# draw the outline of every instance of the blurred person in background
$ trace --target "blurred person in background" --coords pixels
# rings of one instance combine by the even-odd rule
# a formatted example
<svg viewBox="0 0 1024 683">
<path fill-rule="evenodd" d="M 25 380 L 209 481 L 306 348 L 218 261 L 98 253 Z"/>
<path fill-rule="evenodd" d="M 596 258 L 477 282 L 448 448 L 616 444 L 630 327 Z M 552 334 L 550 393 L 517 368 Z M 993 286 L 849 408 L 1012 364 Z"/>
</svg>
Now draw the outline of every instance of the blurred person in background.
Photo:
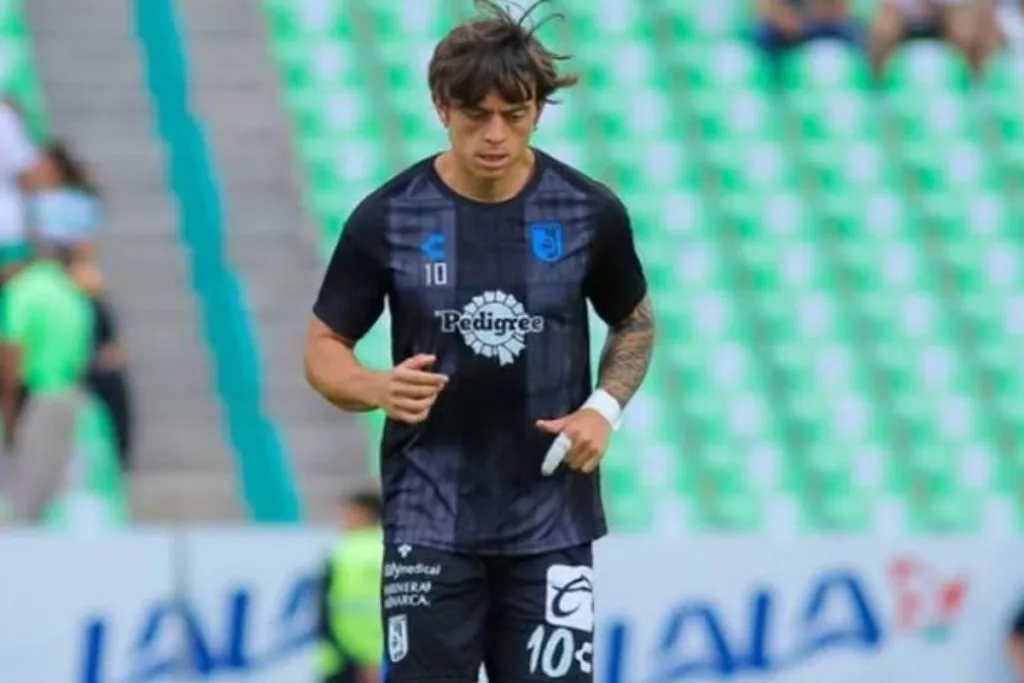
<svg viewBox="0 0 1024 683">
<path fill-rule="evenodd" d="M 52 246 L 39 245 L 32 260 L 10 267 L 4 288 L 2 312 L 4 345 L 2 363 L 2 389 L 0 395 L 5 450 L 13 455 L 13 460 L 4 464 L 9 471 L 0 477 L 0 484 L 10 517 L 16 522 L 35 523 L 40 519 L 48 504 L 62 490 L 72 453 L 75 428 L 82 401 L 81 388 L 87 372 L 92 351 L 95 321 L 91 303 L 58 259 Z"/>
<path fill-rule="evenodd" d="M 8 98 L 0 101 L 0 270 L 11 268 L 25 259 L 29 251 L 25 195 L 39 190 L 54 182 L 53 169 L 36 147 L 20 110 L 14 100 Z"/>
<path fill-rule="evenodd" d="M 61 258 L 72 278 L 88 296 L 93 309 L 95 323 L 93 352 L 86 379 L 86 387 L 105 407 L 112 421 L 120 464 L 125 471 L 131 468 L 131 447 L 133 431 L 133 413 L 127 377 L 126 353 L 119 339 L 116 319 L 105 295 L 105 280 L 94 260 L 84 255 L 80 250 L 64 247 L 61 251 Z"/>
<path fill-rule="evenodd" d="M 1024 53 L 1024 0 L 977 0 L 977 29 L 975 40 L 975 61 L 982 67 L 997 52 L 1003 49 L 1010 49 L 1018 53 Z"/>
<path fill-rule="evenodd" d="M 861 39 L 861 28 L 852 14 L 848 0 L 758 0 L 756 8 L 758 20 L 756 31 L 756 41 L 763 50 L 773 55 L 815 39 L 834 39 L 857 44 Z"/>
<path fill-rule="evenodd" d="M 1015 680 L 1020 683 L 1024 683 L 1024 609 L 1020 609 L 1015 615 L 1011 623 L 1006 642 L 1007 655 L 1011 664 L 1015 676 Z"/>
<path fill-rule="evenodd" d="M 873 66 L 878 74 L 882 73 L 889 57 L 902 41 L 917 39 L 941 39 L 958 48 L 976 68 L 975 31 L 977 15 L 977 0 L 883 0 L 870 30 L 869 50 Z"/>
<path fill-rule="evenodd" d="M 53 169 L 56 183 L 36 193 L 32 203 L 32 216 L 36 232 L 41 240 L 47 243 L 72 249 L 77 256 L 92 256 L 94 252 L 94 238 L 101 219 L 99 191 L 88 170 L 71 152 L 65 144 L 59 141 L 52 141 L 44 150 L 45 157 Z"/>
<path fill-rule="evenodd" d="M 378 683 L 383 652 L 383 632 L 381 620 L 381 567 L 384 545 L 381 523 L 382 503 L 378 493 L 366 491 L 342 500 L 339 520 L 345 535 L 336 545 L 327 563 L 322 582 L 321 607 L 319 623 L 319 655 L 321 683 Z"/>
</svg>

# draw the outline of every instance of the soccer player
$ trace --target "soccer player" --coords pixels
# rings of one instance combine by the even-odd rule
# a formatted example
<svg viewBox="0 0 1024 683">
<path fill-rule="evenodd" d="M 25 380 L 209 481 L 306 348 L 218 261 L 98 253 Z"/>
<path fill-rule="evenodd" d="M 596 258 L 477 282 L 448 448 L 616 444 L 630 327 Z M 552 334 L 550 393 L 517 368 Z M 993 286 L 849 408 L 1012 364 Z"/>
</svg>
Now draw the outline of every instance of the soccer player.
<svg viewBox="0 0 1024 683">
<path fill-rule="evenodd" d="M 350 216 L 332 256 L 313 309 L 304 355 L 307 380 L 329 401 L 345 411 L 383 410 L 387 416 L 381 461 L 385 539 L 382 600 L 388 681 L 475 681 L 482 662 L 491 682 L 592 680 L 593 639 L 592 543 L 607 532 L 596 472 L 614 425 L 645 377 L 654 343 L 654 317 L 626 209 L 610 189 L 528 144 L 555 92 L 577 82 L 557 69 L 560 59 L 541 43 L 530 26 L 490 3 L 479 3 L 487 13 L 452 30 L 437 46 L 428 66 L 429 94 L 450 139 L 450 149 L 412 165 L 365 198 Z M 378 372 L 362 366 L 353 350 L 381 314 L 386 302 L 391 312 L 393 369 Z M 595 390 L 591 381 L 587 301 L 609 327 Z"/>
</svg>

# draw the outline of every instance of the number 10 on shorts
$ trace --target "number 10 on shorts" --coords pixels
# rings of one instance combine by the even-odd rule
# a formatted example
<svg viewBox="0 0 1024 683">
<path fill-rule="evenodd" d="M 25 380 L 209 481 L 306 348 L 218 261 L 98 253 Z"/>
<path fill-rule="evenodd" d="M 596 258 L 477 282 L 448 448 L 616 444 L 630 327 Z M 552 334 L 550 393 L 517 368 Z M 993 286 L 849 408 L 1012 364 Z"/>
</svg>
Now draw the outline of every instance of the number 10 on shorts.
<svg viewBox="0 0 1024 683">
<path fill-rule="evenodd" d="M 529 637 L 526 647 L 529 657 L 529 670 L 531 675 L 535 675 L 539 672 L 547 678 L 556 679 L 566 676 L 576 663 L 583 674 L 590 674 L 592 670 L 593 643 L 589 637 L 577 647 L 576 638 L 573 631 L 565 627 L 547 628 L 543 625 L 538 625 Z"/>
</svg>

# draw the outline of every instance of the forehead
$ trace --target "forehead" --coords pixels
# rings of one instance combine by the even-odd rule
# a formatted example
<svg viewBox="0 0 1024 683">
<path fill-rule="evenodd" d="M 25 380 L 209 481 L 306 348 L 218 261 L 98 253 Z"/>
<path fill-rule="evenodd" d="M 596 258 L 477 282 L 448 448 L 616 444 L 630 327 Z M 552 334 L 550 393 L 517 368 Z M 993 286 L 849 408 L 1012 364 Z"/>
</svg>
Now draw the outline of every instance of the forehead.
<svg viewBox="0 0 1024 683">
<path fill-rule="evenodd" d="M 501 96 L 496 90 L 491 90 L 480 102 L 473 104 L 466 104 L 462 105 L 463 108 L 493 112 L 505 112 L 520 109 L 529 108 L 533 103 L 532 97 L 521 101 L 510 101 Z"/>
</svg>

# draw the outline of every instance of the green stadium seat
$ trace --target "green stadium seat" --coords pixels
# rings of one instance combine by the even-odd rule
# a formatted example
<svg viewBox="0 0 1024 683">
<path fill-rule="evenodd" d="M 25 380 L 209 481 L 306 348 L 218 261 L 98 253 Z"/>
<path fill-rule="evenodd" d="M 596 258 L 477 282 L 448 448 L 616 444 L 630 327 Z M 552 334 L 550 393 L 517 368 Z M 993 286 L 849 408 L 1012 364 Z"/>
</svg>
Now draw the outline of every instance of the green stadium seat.
<svg viewBox="0 0 1024 683">
<path fill-rule="evenodd" d="M 804 157 L 808 167 L 814 172 L 819 187 L 829 201 L 836 199 L 842 201 L 854 196 L 860 197 L 868 193 L 882 192 L 891 187 L 898 187 L 901 181 L 900 171 L 882 145 L 866 139 L 857 141 L 806 144 L 803 149 Z"/>
<path fill-rule="evenodd" d="M 895 109 L 897 124 L 903 138 L 911 142 L 930 143 L 941 140 L 970 140 L 979 139 L 981 135 L 981 123 L 976 107 L 969 97 L 946 91 L 931 94 L 927 99 L 909 99 L 898 104 Z"/>
<path fill-rule="evenodd" d="M 884 84 L 888 93 L 898 99 L 909 99 L 929 97 L 940 92 L 967 92 L 971 84 L 970 70 L 965 60 L 952 46 L 940 41 L 912 41 L 901 46 L 890 58 L 886 65 L 884 76 Z"/>
<path fill-rule="evenodd" d="M 870 70 L 862 51 L 844 42 L 828 40 L 816 40 L 790 51 L 783 60 L 781 67 L 781 78 L 788 98 L 800 109 L 801 103 L 858 90 L 867 90 L 871 83 Z"/>
<path fill-rule="evenodd" d="M 774 80 L 767 60 L 754 46 L 743 42 L 724 41 L 708 44 L 686 43 L 681 46 L 678 58 L 684 70 L 688 87 L 692 90 L 695 104 L 700 108 L 704 100 L 723 100 L 733 93 L 745 90 L 768 91 Z"/>
<path fill-rule="evenodd" d="M 876 142 L 881 142 L 885 132 L 881 124 L 882 110 L 878 103 L 868 95 L 847 91 L 819 92 L 804 97 L 797 109 L 797 118 L 802 138 L 809 143 L 824 143 L 858 141 L 864 140 Z"/>
<path fill-rule="evenodd" d="M 670 0 L 657 0 L 656 5 L 667 22 L 666 27 L 673 40 L 681 42 L 713 42 L 736 37 L 749 23 L 749 4 L 742 0 L 724 0 L 712 3 L 681 3 Z"/>
</svg>

